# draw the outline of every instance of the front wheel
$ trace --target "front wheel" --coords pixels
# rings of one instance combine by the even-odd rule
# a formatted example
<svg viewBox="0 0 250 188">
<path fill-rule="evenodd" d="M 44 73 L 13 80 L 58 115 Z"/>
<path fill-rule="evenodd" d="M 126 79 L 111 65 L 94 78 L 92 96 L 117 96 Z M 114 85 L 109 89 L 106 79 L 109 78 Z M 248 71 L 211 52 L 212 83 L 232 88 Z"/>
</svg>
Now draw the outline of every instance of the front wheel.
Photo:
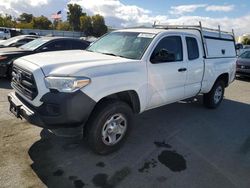
<svg viewBox="0 0 250 188">
<path fill-rule="evenodd" d="M 128 134 L 132 123 L 132 111 L 128 104 L 121 101 L 107 100 L 98 105 L 96 109 L 93 111 L 91 116 L 88 122 L 87 127 L 86 133 L 87 141 L 89 145 L 93 151 L 99 154 L 107 154 L 112 152 L 120 148 Z"/>
<path fill-rule="evenodd" d="M 223 99 L 225 87 L 225 85 L 224 81 L 220 80 L 216 81 L 216 82 L 213 87 L 209 93 L 204 94 L 203 98 L 204 104 L 207 108 L 214 109 L 218 107 L 222 101 Z"/>
</svg>

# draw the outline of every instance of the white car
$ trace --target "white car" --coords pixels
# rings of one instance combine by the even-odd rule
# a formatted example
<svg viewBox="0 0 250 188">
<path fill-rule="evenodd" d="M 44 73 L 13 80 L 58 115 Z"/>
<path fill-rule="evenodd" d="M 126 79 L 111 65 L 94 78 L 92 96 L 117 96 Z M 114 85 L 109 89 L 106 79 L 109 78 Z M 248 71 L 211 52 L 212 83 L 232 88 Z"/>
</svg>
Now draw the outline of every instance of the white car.
<svg viewBox="0 0 250 188">
<path fill-rule="evenodd" d="M 42 53 L 40 54 L 23 57 L 14 61 L 12 86 L 15 91 L 9 94 L 10 110 L 18 117 L 22 117 L 35 125 L 51 129 L 82 126 L 88 143 L 94 151 L 100 154 L 107 154 L 119 148 L 125 139 L 132 124 L 132 115 L 181 100 L 193 97 L 203 93 L 205 106 L 209 108 L 217 108 L 222 101 L 225 88 L 235 79 L 236 65 L 236 55 L 233 35 L 221 32 L 208 31 L 198 27 L 179 28 L 128 29 L 111 32 L 92 44 L 87 50 Z"/>
</svg>

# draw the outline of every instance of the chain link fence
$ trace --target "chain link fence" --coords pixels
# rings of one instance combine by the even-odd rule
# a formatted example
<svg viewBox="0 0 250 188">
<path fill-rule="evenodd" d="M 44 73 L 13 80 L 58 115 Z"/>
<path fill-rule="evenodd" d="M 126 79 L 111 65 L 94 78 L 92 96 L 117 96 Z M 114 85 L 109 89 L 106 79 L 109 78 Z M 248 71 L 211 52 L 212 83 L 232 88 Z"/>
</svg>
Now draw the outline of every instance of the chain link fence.
<svg viewBox="0 0 250 188">
<path fill-rule="evenodd" d="M 47 30 L 31 29 L 21 29 L 22 34 L 38 34 L 40 36 L 55 36 L 68 37 L 72 37 L 76 38 L 83 37 L 85 36 L 84 32 L 67 31 L 51 30 Z"/>
</svg>

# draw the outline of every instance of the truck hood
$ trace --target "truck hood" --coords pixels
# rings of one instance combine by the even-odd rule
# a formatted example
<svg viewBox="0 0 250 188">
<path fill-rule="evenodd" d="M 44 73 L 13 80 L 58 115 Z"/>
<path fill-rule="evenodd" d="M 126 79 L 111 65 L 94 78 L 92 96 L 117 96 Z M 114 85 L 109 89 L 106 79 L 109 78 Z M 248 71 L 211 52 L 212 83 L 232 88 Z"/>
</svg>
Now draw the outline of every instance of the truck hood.
<svg viewBox="0 0 250 188">
<path fill-rule="evenodd" d="M 44 71 L 45 76 L 51 75 L 66 76 L 83 76 L 81 71 L 97 67 L 107 65 L 125 63 L 139 60 L 131 60 L 124 58 L 92 52 L 81 50 L 66 50 L 68 51 L 63 51 L 51 52 L 41 53 L 33 55 L 25 56 L 20 59 L 28 61 L 40 67 Z"/>
</svg>

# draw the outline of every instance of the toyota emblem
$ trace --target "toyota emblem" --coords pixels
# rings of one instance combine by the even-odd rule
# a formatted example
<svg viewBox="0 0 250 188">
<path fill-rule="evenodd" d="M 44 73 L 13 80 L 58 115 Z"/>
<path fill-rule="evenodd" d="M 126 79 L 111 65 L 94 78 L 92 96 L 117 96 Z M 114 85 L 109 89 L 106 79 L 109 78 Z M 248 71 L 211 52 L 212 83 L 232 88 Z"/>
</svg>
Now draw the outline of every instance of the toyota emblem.
<svg viewBox="0 0 250 188">
<path fill-rule="evenodd" d="M 19 71 L 15 76 L 15 80 L 20 83 L 22 79 L 22 75 Z"/>
</svg>

